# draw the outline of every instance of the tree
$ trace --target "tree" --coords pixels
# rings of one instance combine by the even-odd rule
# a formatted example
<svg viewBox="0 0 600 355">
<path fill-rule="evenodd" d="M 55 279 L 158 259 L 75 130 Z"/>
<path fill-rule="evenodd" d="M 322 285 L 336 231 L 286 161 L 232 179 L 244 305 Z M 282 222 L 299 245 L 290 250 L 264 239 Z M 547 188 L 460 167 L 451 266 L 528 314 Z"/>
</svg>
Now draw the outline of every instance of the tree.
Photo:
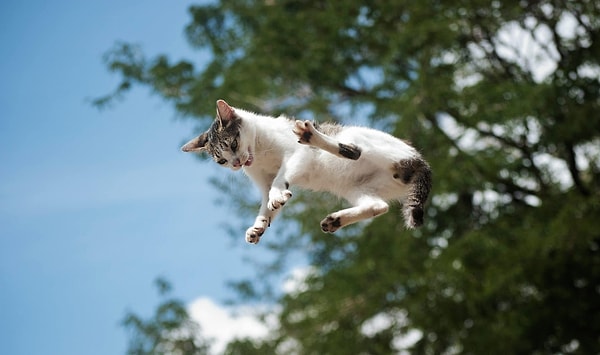
<svg viewBox="0 0 600 355">
<path fill-rule="evenodd" d="M 311 202 L 302 194 L 288 210 L 288 221 L 297 222 L 298 229 L 269 238 L 267 245 L 282 259 L 296 247 L 304 251 L 316 271 L 307 278 L 305 290 L 276 298 L 281 305 L 279 343 L 292 339 L 299 354 L 389 353 L 404 345 L 416 353 L 598 353 L 600 349 L 600 231 L 597 220 L 600 216 L 600 3 L 590 0 L 500 2 L 496 0 L 432 1 L 234 1 L 221 1 L 210 5 L 192 6 L 186 32 L 191 46 L 210 50 L 214 56 L 207 65 L 197 69 L 191 62 L 170 63 L 164 54 L 149 60 L 128 44 L 117 45 L 105 58 L 110 69 L 119 73 L 123 82 L 115 92 L 97 102 L 103 104 L 124 93 L 134 84 L 146 85 L 174 104 L 178 111 L 208 124 L 217 98 L 227 98 L 235 105 L 266 113 L 285 112 L 290 115 L 348 122 L 360 120 L 413 142 L 429 161 L 434 173 L 434 186 L 425 227 L 415 231 L 405 231 L 396 210 L 365 225 L 357 226 L 334 238 L 320 234 L 317 221 L 331 205 L 328 198 L 311 194 Z M 401 345 L 401 337 L 416 329 L 420 335 L 414 344 Z M 248 200 L 230 191 L 240 205 L 248 206 Z"/>
<path fill-rule="evenodd" d="M 183 303 L 176 299 L 164 299 L 156 309 L 155 314 L 152 318 L 145 320 L 132 312 L 127 312 L 122 325 L 130 331 L 130 337 L 127 354 L 132 355 L 204 355 L 209 354 L 210 342 L 200 336 L 200 326 L 191 319 Z M 170 284 L 163 279 L 158 278 L 156 284 L 160 295 L 165 298 L 171 290 Z"/>
</svg>

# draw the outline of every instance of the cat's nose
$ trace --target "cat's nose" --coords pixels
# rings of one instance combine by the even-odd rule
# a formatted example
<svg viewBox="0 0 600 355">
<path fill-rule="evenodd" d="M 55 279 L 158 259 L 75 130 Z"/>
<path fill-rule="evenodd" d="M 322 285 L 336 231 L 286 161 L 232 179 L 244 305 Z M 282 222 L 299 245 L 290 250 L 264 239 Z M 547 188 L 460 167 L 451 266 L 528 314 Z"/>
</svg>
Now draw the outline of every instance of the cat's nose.
<svg viewBox="0 0 600 355">
<path fill-rule="evenodd" d="M 233 166 L 237 168 L 241 167 L 241 163 L 240 159 L 235 159 L 233 162 Z"/>
</svg>

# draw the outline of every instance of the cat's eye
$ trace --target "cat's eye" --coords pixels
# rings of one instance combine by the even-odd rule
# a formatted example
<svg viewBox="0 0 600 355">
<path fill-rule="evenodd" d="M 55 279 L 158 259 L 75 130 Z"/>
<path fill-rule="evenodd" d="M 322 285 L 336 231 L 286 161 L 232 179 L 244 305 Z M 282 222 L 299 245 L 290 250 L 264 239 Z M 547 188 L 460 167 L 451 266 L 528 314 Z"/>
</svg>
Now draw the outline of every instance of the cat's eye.
<svg viewBox="0 0 600 355">
<path fill-rule="evenodd" d="M 223 165 L 228 162 L 227 161 L 226 159 L 221 159 L 217 161 L 218 164 Z"/>
<path fill-rule="evenodd" d="M 230 147 L 233 152 L 237 151 L 238 147 L 238 139 L 235 139 L 231 144 L 231 146 Z"/>
</svg>

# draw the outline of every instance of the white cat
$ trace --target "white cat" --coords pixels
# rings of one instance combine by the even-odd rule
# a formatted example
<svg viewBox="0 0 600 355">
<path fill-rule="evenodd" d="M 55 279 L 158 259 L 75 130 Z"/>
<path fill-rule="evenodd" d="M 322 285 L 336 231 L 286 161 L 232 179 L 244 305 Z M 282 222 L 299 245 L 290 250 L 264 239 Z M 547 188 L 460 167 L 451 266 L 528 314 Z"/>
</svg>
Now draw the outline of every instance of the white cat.
<svg viewBox="0 0 600 355">
<path fill-rule="evenodd" d="M 327 123 L 316 126 L 310 121 L 294 121 L 282 116 L 277 118 L 257 114 L 229 106 L 224 100 L 217 100 L 217 117 L 208 130 L 181 147 L 184 152 L 208 152 L 218 164 L 230 167 L 234 172 L 242 168 L 262 192 L 262 201 L 259 213 L 253 226 L 246 231 L 246 242 L 257 243 L 281 208 L 293 196 L 288 187 L 292 185 L 316 191 L 327 191 L 345 199 L 353 206 L 330 214 L 321 221 L 322 231 L 331 233 L 350 224 L 386 213 L 389 201 L 400 201 L 403 205 L 403 214 L 407 228 L 417 227 L 423 224 L 423 207 L 431 188 L 431 172 L 428 165 L 415 148 L 401 140 L 381 131 L 368 128 Z"/>
</svg>

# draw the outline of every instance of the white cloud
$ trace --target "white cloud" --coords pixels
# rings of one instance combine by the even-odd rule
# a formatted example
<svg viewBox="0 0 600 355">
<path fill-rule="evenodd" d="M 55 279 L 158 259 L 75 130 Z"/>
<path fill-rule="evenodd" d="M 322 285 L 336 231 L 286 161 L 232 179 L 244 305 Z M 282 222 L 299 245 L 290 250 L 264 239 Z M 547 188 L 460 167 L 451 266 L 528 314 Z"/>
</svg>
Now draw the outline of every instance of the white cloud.
<svg viewBox="0 0 600 355">
<path fill-rule="evenodd" d="M 235 339 L 249 338 L 258 341 L 269 338 L 270 329 L 276 329 L 278 312 L 276 308 L 267 306 L 250 307 L 246 306 L 226 306 L 220 305 L 208 297 L 200 297 L 190 303 L 188 307 L 189 313 L 193 320 L 201 326 L 202 337 L 212 339 L 211 354 L 222 354 L 228 343 Z M 284 293 L 291 294 L 296 294 L 307 289 L 304 279 L 314 271 L 314 267 L 296 267 L 290 271 L 290 275 L 281 286 Z M 290 353 L 289 349 L 294 348 L 292 339 L 280 346 L 282 353 Z M 260 316 L 267 314 L 263 322 Z"/>
<path fill-rule="evenodd" d="M 211 349 L 211 354 L 222 354 L 228 343 L 235 339 L 248 338 L 258 341 L 268 339 L 271 331 L 277 328 L 279 312 L 278 308 L 265 306 L 254 307 L 240 306 L 223 306 L 206 297 L 200 297 L 191 303 L 188 308 L 192 319 L 200 325 L 203 337 L 214 340 Z M 392 342 L 392 347 L 397 354 L 409 354 L 407 350 L 423 337 L 423 333 L 417 329 L 399 330 L 405 328 L 409 322 L 406 311 L 398 310 L 387 313 L 380 313 L 365 321 L 361 327 L 361 333 L 367 337 L 372 337 L 382 331 L 391 327 L 394 331 L 394 338 Z M 305 282 L 306 278 L 315 273 L 316 269 L 310 266 L 304 266 L 292 269 L 288 278 L 282 283 L 282 289 L 286 294 L 294 295 L 306 290 L 307 286 Z M 301 346 L 294 338 L 289 338 L 279 345 L 275 354 L 299 354 Z M 309 307 L 297 316 L 301 317 L 315 310 Z M 264 322 L 260 320 L 260 316 L 267 314 Z"/>
<path fill-rule="evenodd" d="M 269 329 L 275 321 L 275 316 L 266 318 L 266 324 L 260 321 L 259 316 L 261 309 L 246 307 L 228 307 L 217 304 L 209 298 L 205 297 L 201 297 L 193 301 L 189 306 L 189 312 L 193 320 L 200 324 L 203 337 L 211 339 L 214 341 L 211 348 L 213 354 L 221 354 L 229 342 L 237 338 L 249 338 L 258 340 L 267 338 L 269 334 Z"/>
</svg>

